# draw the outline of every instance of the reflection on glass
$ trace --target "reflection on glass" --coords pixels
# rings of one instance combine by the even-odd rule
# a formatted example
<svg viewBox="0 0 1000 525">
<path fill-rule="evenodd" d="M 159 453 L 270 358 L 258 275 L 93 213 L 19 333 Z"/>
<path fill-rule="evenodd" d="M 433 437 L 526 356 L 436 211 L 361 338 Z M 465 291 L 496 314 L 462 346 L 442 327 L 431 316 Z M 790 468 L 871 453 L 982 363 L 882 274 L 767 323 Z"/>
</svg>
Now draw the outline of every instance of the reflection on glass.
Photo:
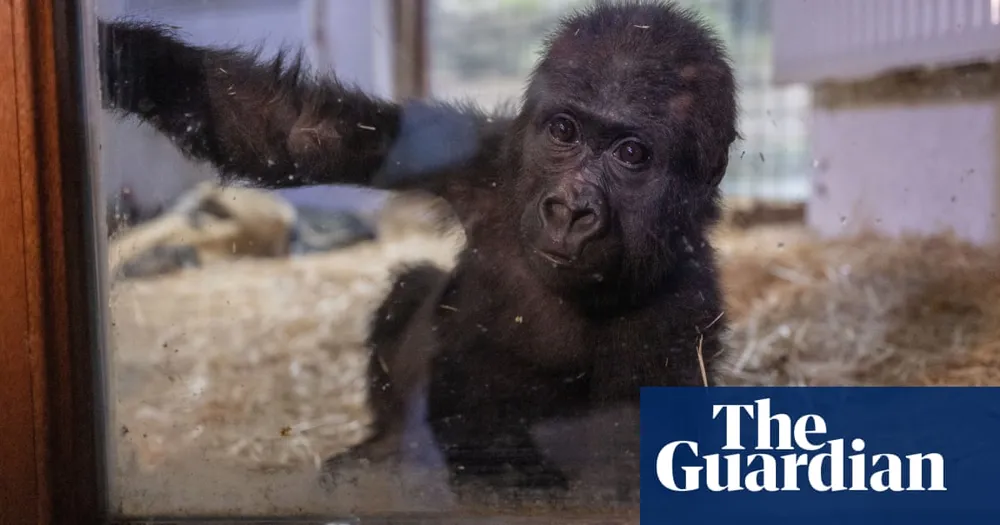
<svg viewBox="0 0 1000 525">
<path fill-rule="evenodd" d="M 589 47 L 586 24 L 553 42 L 554 68 L 589 63 L 592 78 L 541 76 L 545 90 L 565 80 L 560 100 L 528 97 L 522 121 L 487 112 L 519 109 L 546 35 L 587 0 L 428 1 L 425 6 L 430 99 L 472 101 L 482 114 L 396 97 L 393 61 L 416 60 L 417 52 L 393 43 L 394 2 L 386 1 L 98 0 L 87 21 L 144 20 L 175 31 L 178 39 L 101 25 L 100 80 L 105 109 L 92 125 L 107 222 L 111 508 L 123 515 L 335 516 L 415 512 L 638 516 L 638 385 L 993 384 L 998 357 L 997 192 L 996 66 L 972 60 L 915 72 L 929 57 L 879 49 L 906 49 L 918 28 L 895 21 L 921 19 L 916 6 L 864 14 L 874 40 L 803 28 L 812 16 L 857 26 L 839 4 L 728 0 L 685 0 L 726 44 L 739 90 L 738 108 L 728 107 L 725 68 L 712 61 L 706 44 L 653 57 L 670 70 L 640 89 L 643 42 L 666 38 L 640 16 L 621 27 L 639 34 L 616 49 Z M 285 75 L 253 68 L 246 52 L 257 46 L 259 64 L 301 46 L 305 68 L 341 79 L 322 88 L 288 73 L 296 57 L 285 54 Z M 965 11 L 933 14 L 953 27 L 990 32 L 989 2 L 970 2 Z M 722 221 L 705 233 L 698 218 L 712 211 L 713 177 L 721 173 Z M 439 337 L 449 351 L 400 361 L 397 350 L 427 351 Z M 566 169 L 568 151 L 584 147 L 602 151 Z M 963 47 L 963 57 L 986 53 L 958 36 L 939 45 Z M 444 272 L 458 266 L 461 286 L 448 286 Z M 410 316 L 429 320 L 422 332 L 403 322 Z M 861 53 L 871 59 L 858 65 L 842 57 Z M 738 114 L 738 138 L 726 124 Z"/>
</svg>

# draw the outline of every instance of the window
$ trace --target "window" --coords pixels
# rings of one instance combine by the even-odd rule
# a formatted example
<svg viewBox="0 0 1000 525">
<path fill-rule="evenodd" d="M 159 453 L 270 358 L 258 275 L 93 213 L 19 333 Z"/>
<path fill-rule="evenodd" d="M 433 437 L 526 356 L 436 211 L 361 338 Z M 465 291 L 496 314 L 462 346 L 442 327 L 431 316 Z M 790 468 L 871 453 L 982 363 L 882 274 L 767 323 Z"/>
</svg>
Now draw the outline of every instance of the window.
<svg viewBox="0 0 1000 525">
<path fill-rule="evenodd" d="M 771 0 L 752 2 L 741 0 L 683 0 L 680 4 L 695 8 L 708 19 L 728 45 L 741 87 L 741 131 L 744 139 L 733 145 L 732 162 L 723 186 L 727 195 L 740 200 L 763 200 L 781 203 L 801 203 L 810 193 L 812 163 L 808 148 L 806 121 L 810 100 L 809 86 L 799 84 L 777 85 L 773 82 L 773 32 L 771 28 Z M 433 0 L 429 2 L 430 82 L 432 95 L 445 98 L 469 98 L 487 108 L 518 99 L 537 56 L 543 36 L 567 10 L 588 5 L 587 0 L 470 2 Z"/>
<path fill-rule="evenodd" d="M 604 122 L 588 116 L 521 124 L 526 135 L 490 135 L 502 117 L 470 121 L 412 98 L 466 99 L 488 112 L 520 100 L 550 28 L 588 1 L 216 0 L 13 1 L 1 6 L 0 87 L 0 258 L 13 280 L 0 294 L 8 308 L 0 318 L 0 429 L 0 523 L 145 520 L 155 518 L 374 520 L 528 516 L 545 523 L 579 518 L 636 521 L 639 509 L 638 383 L 772 385 L 996 385 L 997 179 L 995 66 L 969 51 L 958 61 L 933 46 L 882 33 L 903 15 L 887 9 L 862 16 L 833 7 L 823 17 L 770 1 L 684 0 L 719 33 L 731 56 L 739 91 L 738 139 L 727 147 L 720 223 L 694 245 L 672 233 L 704 209 L 683 207 L 711 192 L 683 194 L 705 180 L 680 177 L 709 171 L 710 154 L 680 139 L 684 131 L 657 129 L 672 147 L 650 146 L 638 138 L 589 151 L 599 161 L 563 171 L 506 153 L 538 155 L 531 129 L 565 146 Z M 239 57 L 199 53 L 259 46 L 259 61 L 272 60 L 283 47 L 303 49 L 307 66 L 387 102 L 383 107 L 338 91 L 308 120 L 311 98 L 274 91 L 273 77 L 247 75 Z M 421 185 L 392 163 L 455 161 L 461 167 L 428 168 L 466 190 L 451 208 L 423 193 L 371 189 L 373 172 Z M 103 42 L 99 20 L 150 20 L 177 33 L 173 52 L 106 53 L 125 40 Z M 378 429 L 378 390 L 395 392 L 407 385 L 405 416 L 382 430 L 399 441 L 369 441 Z M 967 10 L 940 18 L 981 33 L 939 32 L 971 46 L 996 26 L 969 1 Z M 719 276 L 672 303 L 663 290 L 682 269 L 717 267 Z M 848 36 L 808 29 L 816 16 L 862 28 Z M 573 255 L 549 253 L 545 234 L 566 246 L 598 246 Z M 661 179 L 628 179 L 651 161 Z M 444 465 L 449 456 L 455 477 L 474 480 L 457 488 Z M 643 247 L 653 254 L 633 268 L 634 251 Z M 705 323 L 678 326 L 695 309 Z M 563 188 L 600 172 L 602 182 Z M 397 345 L 420 355 L 400 362 Z M 483 227 L 502 215 L 506 229 Z M 343 97 L 362 112 L 340 111 Z M 613 244 L 624 228 L 632 244 Z M 226 168 L 235 184 L 218 184 Z M 446 278 L 458 266 L 461 284 Z"/>
</svg>

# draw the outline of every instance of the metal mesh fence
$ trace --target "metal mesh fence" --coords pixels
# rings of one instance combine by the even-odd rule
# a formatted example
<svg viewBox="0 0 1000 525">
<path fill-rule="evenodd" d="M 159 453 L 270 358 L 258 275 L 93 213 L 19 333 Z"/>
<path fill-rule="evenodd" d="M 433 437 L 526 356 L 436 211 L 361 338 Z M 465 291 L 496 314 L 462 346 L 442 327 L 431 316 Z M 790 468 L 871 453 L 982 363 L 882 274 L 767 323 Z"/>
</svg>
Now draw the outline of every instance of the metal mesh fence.
<svg viewBox="0 0 1000 525">
<path fill-rule="evenodd" d="M 736 68 L 741 90 L 741 132 L 744 138 L 735 144 L 728 174 L 723 184 L 723 191 L 730 196 L 788 200 L 803 200 L 809 192 L 809 171 L 811 163 L 808 152 L 806 118 L 809 102 L 809 89 L 804 86 L 776 86 L 771 81 L 772 68 L 770 14 L 773 0 L 679 0 L 681 4 L 696 8 L 715 26 L 727 43 Z M 592 0 L 430 0 L 429 8 L 430 87 L 434 97 L 470 99 L 488 108 L 518 97 L 537 54 L 541 39 L 554 22 L 570 8 L 587 4 Z"/>
</svg>

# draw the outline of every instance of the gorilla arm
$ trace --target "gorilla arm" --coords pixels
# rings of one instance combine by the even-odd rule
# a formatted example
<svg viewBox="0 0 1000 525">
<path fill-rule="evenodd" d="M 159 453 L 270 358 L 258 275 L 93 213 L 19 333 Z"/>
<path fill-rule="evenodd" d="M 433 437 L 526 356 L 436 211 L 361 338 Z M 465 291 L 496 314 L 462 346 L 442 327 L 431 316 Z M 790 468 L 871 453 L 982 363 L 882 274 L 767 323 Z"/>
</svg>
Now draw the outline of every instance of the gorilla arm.
<svg viewBox="0 0 1000 525">
<path fill-rule="evenodd" d="M 238 180 L 263 188 L 283 188 L 327 184 L 345 184 L 391 190 L 424 189 L 455 203 L 476 187 L 485 187 L 487 168 L 499 154 L 505 122 L 492 120 L 472 108 L 423 102 L 401 104 L 379 99 L 340 82 L 332 75 L 320 77 L 306 74 L 301 52 L 293 56 L 283 52 L 265 62 L 258 53 L 236 48 L 218 49 L 185 44 L 166 27 L 144 22 L 100 21 L 102 96 L 104 106 L 137 118 L 173 140 L 188 157 L 213 164 L 225 181 Z"/>
</svg>

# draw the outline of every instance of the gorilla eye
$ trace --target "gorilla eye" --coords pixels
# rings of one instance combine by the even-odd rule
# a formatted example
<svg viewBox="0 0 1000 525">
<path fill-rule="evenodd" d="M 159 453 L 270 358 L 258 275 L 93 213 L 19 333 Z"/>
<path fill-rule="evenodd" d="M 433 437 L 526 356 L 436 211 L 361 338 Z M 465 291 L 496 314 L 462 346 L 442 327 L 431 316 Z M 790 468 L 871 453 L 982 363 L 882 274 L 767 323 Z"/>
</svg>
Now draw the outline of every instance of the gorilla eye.
<svg viewBox="0 0 1000 525">
<path fill-rule="evenodd" d="M 618 160 L 631 167 L 638 167 L 649 161 L 650 153 L 648 149 L 638 141 L 634 140 L 628 140 L 622 143 L 615 149 L 613 153 Z"/>
<path fill-rule="evenodd" d="M 549 132 L 552 137 L 559 142 L 566 143 L 572 143 L 576 141 L 577 137 L 577 130 L 576 126 L 572 120 L 565 116 L 558 116 L 549 122 Z"/>
</svg>

